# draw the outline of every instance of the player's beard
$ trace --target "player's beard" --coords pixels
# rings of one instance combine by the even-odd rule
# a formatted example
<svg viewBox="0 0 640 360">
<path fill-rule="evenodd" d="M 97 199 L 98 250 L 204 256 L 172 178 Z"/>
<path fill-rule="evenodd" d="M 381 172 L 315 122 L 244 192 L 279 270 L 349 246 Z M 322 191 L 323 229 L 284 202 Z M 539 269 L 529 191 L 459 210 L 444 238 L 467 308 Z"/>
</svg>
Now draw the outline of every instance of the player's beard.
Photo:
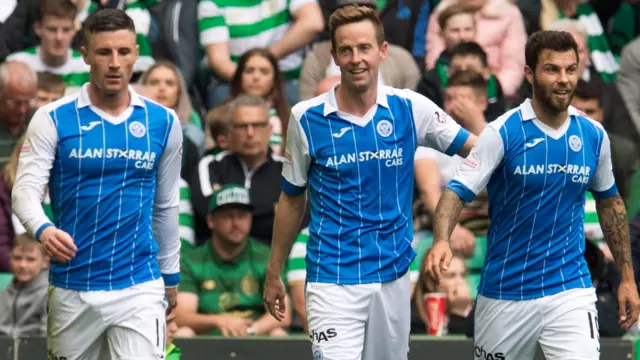
<svg viewBox="0 0 640 360">
<path fill-rule="evenodd" d="M 549 112 L 556 114 L 566 111 L 572 100 L 575 90 L 569 84 L 566 89 L 562 90 L 569 90 L 569 91 L 565 99 L 559 99 L 555 97 L 553 91 L 555 90 L 550 86 L 544 86 L 538 82 L 535 76 L 533 76 L 533 81 L 532 88 L 535 96 L 539 103 L 545 107 L 546 107 Z"/>
</svg>

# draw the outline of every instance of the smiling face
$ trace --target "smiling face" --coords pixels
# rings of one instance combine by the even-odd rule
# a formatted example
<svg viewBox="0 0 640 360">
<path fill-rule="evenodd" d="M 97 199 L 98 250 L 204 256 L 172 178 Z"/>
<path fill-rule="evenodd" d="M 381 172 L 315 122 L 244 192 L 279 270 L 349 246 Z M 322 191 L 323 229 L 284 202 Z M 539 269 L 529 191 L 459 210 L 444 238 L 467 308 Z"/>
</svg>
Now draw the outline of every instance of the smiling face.
<svg viewBox="0 0 640 360">
<path fill-rule="evenodd" d="M 562 52 L 545 49 L 540 52 L 538 58 L 538 62 L 535 69 L 526 66 L 526 75 L 528 82 L 532 84 L 534 98 L 553 112 L 558 113 L 565 111 L 570 104 L 578 81 L 578 59 L 576 54 L 573 50 L 563 51 Z"/>
<path fill-rule="evenodd" d="M 331 50 L 335 63 L 341 68 L 341 83 L 351 89 L 361 93 L 367 91 L 373 84 L 377 84 L 379 65 L 386 57 L 387 45 L 386 41 L 380 45 L 377 38 L 374 24 L 368 20 L 356 22 L 343 25 L 336 29 L 335 34 L 335 48 Z"/>
</svg>

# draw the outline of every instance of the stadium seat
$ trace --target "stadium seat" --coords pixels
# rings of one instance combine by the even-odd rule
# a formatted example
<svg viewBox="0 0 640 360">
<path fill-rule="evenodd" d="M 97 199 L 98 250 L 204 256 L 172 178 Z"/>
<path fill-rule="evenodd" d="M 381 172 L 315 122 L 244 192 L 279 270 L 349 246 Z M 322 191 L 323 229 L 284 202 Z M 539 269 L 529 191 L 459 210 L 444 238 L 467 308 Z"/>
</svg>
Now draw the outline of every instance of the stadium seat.
<svg viewBox="0 0 640 360">
<path fill-rule="evenodd" d="M 477 290 L 480 280 L 480 275 L 482 275 L 478 272 L 479 273 L 469 273 L 466 277 L 467 282 L 470 288 L 471 297 L 474 301 L 475 300 L 477 295 Z"/>
<path fill-rule="evenodd" d="M 467 259 L 466 263 L 468 268 L 472 271 L 481 269 L 483 265 L 485 256 L 486 250 L 487 241 L 486 236 L 477 236 L 474 247 L 474 252 L 471 258 Z"/>
<path fill-rule="evenodd" d="M 11 282 L 13 278 L 13 274 L 11 273 L 0 273 L 0 290 L 1 290 L 7 287 L 10 282 Z"/>
</svg>

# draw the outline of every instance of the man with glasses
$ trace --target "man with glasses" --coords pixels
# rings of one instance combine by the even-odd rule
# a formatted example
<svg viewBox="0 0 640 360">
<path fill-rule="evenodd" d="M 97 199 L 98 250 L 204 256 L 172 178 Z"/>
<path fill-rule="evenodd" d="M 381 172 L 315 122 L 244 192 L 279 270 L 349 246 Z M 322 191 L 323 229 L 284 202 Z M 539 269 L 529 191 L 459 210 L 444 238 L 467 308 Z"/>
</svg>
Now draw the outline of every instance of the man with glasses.
<svg viewBox="0 0 640 360">
<path fill-rule="evenodd" d="M 250 236 L 262 243 L 270 245 L 275 207 L 280 191 L 280 175 L 282 168 L 282 158 L 270 150 L 269 141 L 272 130 L 268 120 L 269 104 L 259 97 L 247 95 L 240 95 L 230 105 L 229 114 L 231 118 L 228 137 L 229 148 L 213 157 L 206 157 L 201 160 L 191 184 L 191 198 L 194 214 L 197 244 L 203 243 L 210 235 L 206 225 L 208 199 L 214 191 L 227 184 L 241 185 L 249 191 L 254 210 Z"/>
<path fill-rule="evenodd" d="M 0 65 L 0 169 L 7 163 L 15 145 L 26 129 L 28 121 L 33 113 L 32 102 L 36 95 L 37 85 L 37 76 L 25 63 L 17 61 L 8 61 Z"/>
</svg>

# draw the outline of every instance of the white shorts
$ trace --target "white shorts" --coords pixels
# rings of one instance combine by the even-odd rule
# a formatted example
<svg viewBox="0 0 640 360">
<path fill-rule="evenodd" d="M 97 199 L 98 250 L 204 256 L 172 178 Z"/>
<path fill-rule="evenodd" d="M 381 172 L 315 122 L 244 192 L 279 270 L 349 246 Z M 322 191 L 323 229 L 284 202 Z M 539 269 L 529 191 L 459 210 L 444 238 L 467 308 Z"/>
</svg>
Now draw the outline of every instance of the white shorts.
<svg viewBox="0 0 640 360">
<path fill-rule="evenodd" d="M 502 360 L 507 359 L 530 360 L 534 359 L 537 343 L 539 343 L 547 360 L 596 360 L 600 358 L 599 332 L 597 322 L 596 297 L 594 288 L 570 290 L 554 295 L 532 300 L 516 301 L 491 299 L 478 295 L 475 315 L 474 360 Z"/>
<path fill-rule="evenodd" d="M 108 359 L 113 360 L 129 360 L 140 359 L 147 360 L 164 358 L 166 334 L 165 326 L 167 303 L 164 298 L 164 281 L 161 279 L 147 282 L 126 289 L 107 291 L 78 291 L 49 286 L 47 303 L 48 315 L 47 335 L 49 359 L 82 360 Z"/>
<path fill-rule="evenodd" d="M 406 360 L 408 356 L 410 325 L 410 296 L 411 288 L 409 271 L 404 276 L 394 281 L 380 284 L 342 285 L 323 283 L 308 283 L 306 287 L 306 310 L 314 360 Z"/>
</svg>

